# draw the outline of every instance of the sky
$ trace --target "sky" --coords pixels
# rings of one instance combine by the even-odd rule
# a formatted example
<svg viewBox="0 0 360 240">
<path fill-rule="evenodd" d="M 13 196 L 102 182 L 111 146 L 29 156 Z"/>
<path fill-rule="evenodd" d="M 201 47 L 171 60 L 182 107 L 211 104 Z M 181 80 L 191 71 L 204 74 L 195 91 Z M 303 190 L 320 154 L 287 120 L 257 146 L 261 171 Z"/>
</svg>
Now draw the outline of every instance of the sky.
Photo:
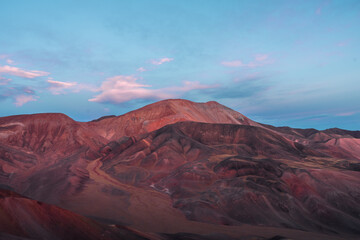
<svg viewBox="0 0 360 240">
<path fill-rule="evenodd" d="M 105 115 L 119 115 L 157 101 L 170 98 L 181 98 L 199 102 L 216 101 L 241 113 L 258 122 L 280 126 L 325 129 L 335 127 L 360 131 L 360 0 L 265 1 L 253 0 L 218 1 L 208 0 L 159 1 L 139 0 L 80 0 L 74 1 L 0 0 L 0 116 L 48 112 L 62 112 L 78 121 L 89 121 Z"/>
</svg>

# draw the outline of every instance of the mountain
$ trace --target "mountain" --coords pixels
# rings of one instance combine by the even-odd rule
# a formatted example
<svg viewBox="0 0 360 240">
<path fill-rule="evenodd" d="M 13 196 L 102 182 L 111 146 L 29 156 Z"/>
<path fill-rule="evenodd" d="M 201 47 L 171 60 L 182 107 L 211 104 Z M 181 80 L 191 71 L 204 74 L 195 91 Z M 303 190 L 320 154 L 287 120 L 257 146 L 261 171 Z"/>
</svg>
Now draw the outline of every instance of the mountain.
<svg viewBox="0 0 360 240">
<path fill-rule="evenodd" d="M 147 239 L 145 234 L 139 235 L 130 229 L 114 226 L 108 226 L 63 209 L 27 198 L 11 191 L 2 189 L 0 192 L 0 205 L 1 209 L 0 226 L 0 239 L 21 239 L 25 240 L 36 239 L 53 239 L 76 240 L 95 240 L 99 239 L 108 240 L 118 239 L 139 240 Z"/>
<path fill-rule="evenodd" d="M 59 200 L 59 196 L 76 193 L 81 187 L 81 182 L 86 181 L 88 174 L 84 169 L 87 165 L 87 161 L 100 156 L 98 152 L 99 147 L 106 143 L 106 139 L 104 139 L 89 128 L 84 127 L 81 123 L 75 121 L 63 114 L 36 114 L 32 115 L 23 115 L 6 117 L 0 118 L 0 175 L 1 183 L 9 185 L 17 191 L 31 197 L 53 203 L 55 203 Z"/>
<path fill-rule="evenodd" d="M 89 122 L 77 122 L 62 114 L 41 114 L 0 117 L 0 188 L 10 189 L 27 197 L 63 208 L 91 219 L 104 227 L 111 225 L 132 227 L 143 233 L 162 233 L 155 238 L 166 239 L 281 239 L 357 239 L 360 234 L 360 131 L 333 129 L 321 131 L 314 129 L 297 129 L 286 127 L 276 127 L 258 123 L 216 102 L 197 103 L 186 100 L 176 99 L 157 102 L 120 116 L 108 116 Z"/>
<path fill-rule="evenodd" d="M 188 121 L 214 123 L 225 123 L 247 125 L 258 125 L 257 123 L 249 119 L 243 115 L 214 101 L 203 103 L 197 103 L 186 100 L 178 99 L 170 99 L 151 104 L 139 109 L 117 117 L 109 117 L 93 121 L 88 123 L 88 126 L 95 130 L 100 135 L 109 140 L 116 140 L 124 136 L 132 136 L 153 131 L 167 125 L 181 121 Z"/>
</svg>

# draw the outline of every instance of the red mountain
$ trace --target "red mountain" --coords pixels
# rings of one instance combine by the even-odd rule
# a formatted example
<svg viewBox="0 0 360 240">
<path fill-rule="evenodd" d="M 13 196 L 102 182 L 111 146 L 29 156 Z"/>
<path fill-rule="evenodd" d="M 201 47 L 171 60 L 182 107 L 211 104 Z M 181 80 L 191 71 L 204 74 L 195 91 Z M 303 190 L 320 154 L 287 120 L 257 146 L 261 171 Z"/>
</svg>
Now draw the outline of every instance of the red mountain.
<svg viewBox="0 0 360 240">
<path fill-rule="evenodd" d="M 0 226 L 0 239 L 5 239 L 9 240 L 14 239 L 53 239 L 76 240 L 95 240 L 99 239 L 108 240 L 116 239 L 139 240 L 147 239 L 145 234 L 140 235 L 129 229 L 113 226 L 108 226 L 95 222 L 95 221 L 55 206 L 50 205 L 24 197 L 8 190 L 0 190 L 0 205 L 1 209 Z"/>
<path fill-rule="evenodd" d="M 112 116 L 89 122 L 77 122 L 62 114 L 42 114 L 14 116 L 0 118 L 0 185 L 37 200 L 53 204 L 106 224 L 114 224 L 130 226 L 145 232 L 164 233 L 159 238 L 166 239 L 266 239 L 277 235 L 297 239 L 356 239 L 360 234 L 360 132 L 335 129 L 320 131 L 313 129 L 294 129 L 286 127 L 275 127 L 254 122 L 241 114 L 215 102 L 197 103 L 185 100 L 164 100 L 120 116 Z"/>
<path fill-rule="evenodd" d="M 102 136 L 109 140 L 116 140 L 124 136 L 132 136 L 153 131 L 167 125 L 181 121 L 188 121 L 214 123 L 225 123 L 247 125 L 260 125 L 249 119 L 243 115 L 224 106 L 214 101 L 205 103 L 195 103 L 187 100 L 177 99 L 171 99 L 158 102 L 151 104 L 139 109 L 117 117 L 110 117 L 93 121 L 88 123 L 88 126 L 94 129 Z"/>
</svg>

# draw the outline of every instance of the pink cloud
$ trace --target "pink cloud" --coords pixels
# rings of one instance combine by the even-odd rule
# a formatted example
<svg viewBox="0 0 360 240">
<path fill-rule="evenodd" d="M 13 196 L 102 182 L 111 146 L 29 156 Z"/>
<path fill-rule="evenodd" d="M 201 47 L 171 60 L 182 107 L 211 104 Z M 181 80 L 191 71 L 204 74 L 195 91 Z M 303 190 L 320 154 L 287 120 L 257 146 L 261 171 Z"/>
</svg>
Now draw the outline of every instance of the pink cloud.
<svg viewBox="0 0 360 240">
<path fill-rule="evenodd" d="M 158 100 L 177 97 L 182 94 L 188 91 L 196 89 L 201 89 L 213 87 L 208 85 L 203 85 L 197 82 L 185 82 L 183 86 L 177 86 L 164 88 L 154 89 L 150 89 L 151 86 L 135 82 L 139 79 L 133 76 L 116 76 L 106 79 L 98 90 L 101 93 L 88 101 L 95 102 L 102 102 L 121 103 L 136 99 L 154 99 Z"/>
<path fill-rule="evenodd" d="M 98 89 L 88 84 L 83 84 L 75 82 L 68 82 L 56 81 L 51 78 L 50 77 L 47 81 L 49 84 L 50 85 L 47 89 L 51 91 L 53 95 L 65 94 L 69 92 L 69 91 L 74 92 L 79 92 L 83 90 L 96 92 Z"/>
<path fill-rule="evenodd" d="M 74 82 L 67 82 L 55 81 L 50 78 L 46 81 L 50 84 L 50 87 L 48 88 L 54 95 L 58 95 L 59 94 L 64 93 L 64 90 L 75 86 L 78 83 Z"/>
<path fill-rule="evenodd" d="M 350 41 L 341 41 L 343 42 L 339 42 L 338 41 L 337 46 L 342 47 L 347 46 L 349 42 Z"/>
<path fill-rule="evenodd" d="M 50 83 L 52 87 L 59 88 L 68 88 L 76 85 L 78 83 L 74 82 L 67 82 L 55 81 L 50 79 L 46 81 Z"/>
<path fill-rule="evenodd" d="M 116 76 L 109 78 L 105 81 L 104 81 L 99 89 L 101 93 L 88 101 L 95 102 L 105 102 L 120 103 L 128 101 L 135 99 L 157 99 L 170 98 L 171 96 L 170 94 L 151 89 L 148 89 L 149 85 L 147 85 L 136 83 L 137 78 L 133 76 L 125 76 L 119 75 L 121 76 Z"/>
<path fill-rule="evenodd" d="M 344 113 L 339 113 L 335 115 L 337 116 L 351 116 L 355 114 L 357 112 L 342 112 Z"/>
<path fill-rule="evenodd" d="M 255 56 L 255 60 L 259 62 L 263 61 L 267 59 L 268 59 L 269 56 L 266 54 L 258 54 Z"/>
<path fill-rule="evenodd" d="M 163 59 L 156 60 L 152 60 L 151 63 L 155 65 L 160 65 L 164 63 L 173 61 L 175 59 L 171 58 L 161 58 Z"/>
<path fill-rule="evenodd" d="M 234 60 L 236 61 L 223 61 L 221 64 L 228 67 L 240 67 L 244 65 L 242 62 L 243 61 L 238 60 Z"/>
<path fill-rule="evenodd" d="M 229 61 L 225 61 L 221 62 L 221 64 L 227 67 L 241 67 L 254 68 L 266 65 L 273 63 L 273 60 L 268 60 L 269 56 L 266 54 L 258 54 L 256 55 L 255 56 L 255 60 L 248 63 L 245 63 L 240 60 Z"/>
<path fill-rule="evenodd" d="M 327 6 L 329 3 L 329 1 L 326 1 L 322 2 L 322 4 L 316 9 L 315 14 L 317 15 L 321 15 L 322 13 L 323 8 Z"/>
<path fill-rule="evenodd" d="M 222 62 L 221 64 L 228 67 L 244 67 L 253 68 L 258 67 L 263 65 L 265 64 L 255 62 L 243 63 L 243 62 L 239 60 L 234 60 L 236 61 Z"/>
<path fill-rule="evenodd" d="M 315 13 L 318 15 L 320 15 L 322 10 L 322 7 L 320 7 L 316 9 Z"/>
<path fill-rule="evenodd" d="M 144 72 L 148 70 L 143 67 L 141 67 L 136 70 L 136 71 L 140 72 Z"/>
<path fill-rule="evenodd" d="M 1 77 L 0 75 L 0 85 L 7 85 L 11 80 L 12 79 Z"/>
<path fill-rule="evenodd" d="M 197 81 L 193 82 L 189 81 L 185 81 L 183 84 L 183 86 L 177 86 L 165 88 L 163 89 L 170 92 L 185 92 L 198 89 L 205 89 L 218 87 L 218 85 L 204 85 L 200 83 Z"/>
<path fill-rule="evenodd" d="M 9 59 L 8 59 L 5 61 L 9 64 L 13 64 L 15 62 L 13 60 Z"/>
<path fill-rule="evenodd" d="M 16 76 L 27 78 L 34 78 L 38 77 L 45 76 L 49 75 L 50 73 L 42 71 L 34 70 L 27 71 L 19 68 L 6 65 L 4 66 L 0 66 L 0 73 Z"/>
<path fill-rule="evenodd" d="M 22 106 L 23 105 L 28 102 L 32 101 L 36 101 L 37 99 L 33 97 L 35 96 L 29 95 L 17 95 L 19 96 L 15 96 L 15 100 L 14 104 L 18 107 Z"/>
</svg>

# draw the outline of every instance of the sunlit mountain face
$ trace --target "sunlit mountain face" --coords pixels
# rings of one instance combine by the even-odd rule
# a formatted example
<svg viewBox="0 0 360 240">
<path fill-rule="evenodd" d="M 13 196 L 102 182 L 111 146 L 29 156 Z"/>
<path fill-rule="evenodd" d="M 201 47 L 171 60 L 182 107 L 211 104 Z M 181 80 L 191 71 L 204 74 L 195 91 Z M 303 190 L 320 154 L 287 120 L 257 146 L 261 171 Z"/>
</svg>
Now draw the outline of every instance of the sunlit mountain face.
<svg viewBox="0 0 360 240">
<path fill-rule="evenodd" d="M 197 103 L 180 99 L 173 99 L 158 102 L 119 116 L 110 116 L 87 122 L 78 122 L 63 114 L 52 113 L 9 116 L 0 118 L 0 151 L 1 223 L 1 239 L 264 239 L 357 239 L 360 233 L 360 132 L 337 129 L 320 130 L 270 126 L 256 122 L 237 112 L 216 102 Z"/>
</svg>

